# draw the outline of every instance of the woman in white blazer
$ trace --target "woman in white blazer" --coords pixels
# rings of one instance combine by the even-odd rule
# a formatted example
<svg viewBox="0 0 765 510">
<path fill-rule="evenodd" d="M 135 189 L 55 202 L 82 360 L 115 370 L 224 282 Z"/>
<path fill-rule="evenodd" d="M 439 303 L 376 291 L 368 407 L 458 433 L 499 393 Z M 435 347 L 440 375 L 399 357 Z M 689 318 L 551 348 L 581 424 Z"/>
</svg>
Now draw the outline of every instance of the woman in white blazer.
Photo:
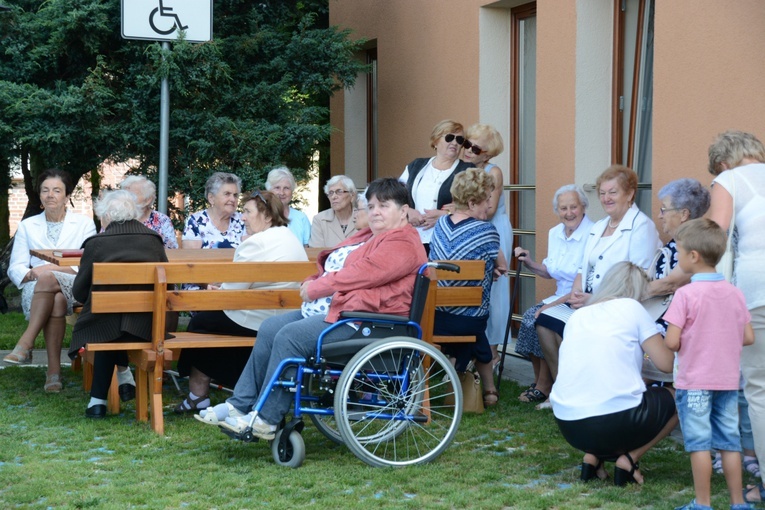
<svg viewBox="0 0 765 510">
<path fill-rule="evenodd" d="M 20 223 L 16 232 L 8 272 L 9 278 L 22 292 L 22 308 L 29 323 L 14 349 L 3 361 L 12 364 L 30 364 L 35 339 L 41 330 L 45 339 L 48 358 L 48 371 L 44 388 L 51 393 L 62 390 L 60 374 L 60 353 L 66 326 L 65 316 L 72 314 L 72 306 L 75 301 L 72 295 L 72 286 L 77 268 L 57 266 L 30 255 L 30 249 L 79 249 L 86 238 L 96 234 L 95 224 L 91 218 L 67 211 L 66 207 L 74 187 L 68 174 L 58 169 L 48 169 L 38 177 L 38 190 L 44 210 L 41 214 L 27 218 Z"/>
<path fill-rule="evenodd" d="M 242 217 L 248 236 L 236 249 L 233 262 L 308 261 L 303 244 L 287 226 L 289 220 L 285 216 L 283 203 L 274 193 L 256 191 L 244 201 Z M 211 379 L 230 387 L 235 385 L 250 356 L 251 348 L 204 349 L 188 349 L 182 351 L 178 364 L 178 371 L 181 376 L 189 376 L 189 396 L 174 408 L 176 413 L 197 412 L 210 406 L 209 393 Z M 271 316 L 286 312 L 284 310 L 227 310 L 219 311 L 200 312 L 194 315 L 187 330 L 191 332 L 215 333 L 249 337 L 255 337 L 262 321 Z M 297 288 L 299 284 L 291 282 L 257 283 L 243 282 L 208 286 L 209 288 L 234 289 L 258 288 L 263 289 L 274 289 Z"/>
<path fill-rule="evenodd" d="M 639 179 L 634 171 L 621 165 L 613 165 L 604 171 L 596 181 L 600 202 L 607 215 L 595 224 L 590 231 L 584 250 L 579 272 L 574 281 L 571 293 L 566 304 L 559 305 L 542 312 L 536 322 L 538 337 L 553 378 L 557 378 L 558 364 L 558 353 L 567 319 L 577 309 L 583 306 L 600 284 L 606 272 L 618 262 L 629 261 L 646 270 L 661 244 L 658 232 L 652 220 L 638 209 L 634 203 Z"/>
</svg>

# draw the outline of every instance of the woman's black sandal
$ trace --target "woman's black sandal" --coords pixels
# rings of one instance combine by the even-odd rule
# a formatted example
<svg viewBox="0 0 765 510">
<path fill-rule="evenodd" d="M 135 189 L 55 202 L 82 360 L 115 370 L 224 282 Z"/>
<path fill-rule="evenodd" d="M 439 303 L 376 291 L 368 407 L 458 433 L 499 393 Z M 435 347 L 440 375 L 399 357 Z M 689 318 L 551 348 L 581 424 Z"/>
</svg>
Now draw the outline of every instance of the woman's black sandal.
<svg viewBox="0 0 765 510">
<path fill-rule="evenodd" d="M 547 400 L 548 396 L 539 390 L 535 388 L 525 391 L 518 399 L 519 401 L 527 403 L 536 403 L 543 402 Z"/>
<path fill-rule="evenodd" d="M 582 462 L 580 478 L 581 482 L 587 482 L 597 477 L 598 470 L 602 468 L 604 464 L 604 461 L 598 457 L 598 465 L 593 465 L 586 462 Z"/>
<path fill-rule="evenodd" d="M 631 469 L 628 471 L 618 467 L 615 467 L 614 476 L 614 485 L 619 486 L 624 486 L 630 483 L 637 483 L 637 481 L 634 477 L 634 473 L 639 469 L 639 463 L 633 460 L 629 453 L 625 453 L 624 455 L 629 461 L 631 465 Z"/>
</svg>

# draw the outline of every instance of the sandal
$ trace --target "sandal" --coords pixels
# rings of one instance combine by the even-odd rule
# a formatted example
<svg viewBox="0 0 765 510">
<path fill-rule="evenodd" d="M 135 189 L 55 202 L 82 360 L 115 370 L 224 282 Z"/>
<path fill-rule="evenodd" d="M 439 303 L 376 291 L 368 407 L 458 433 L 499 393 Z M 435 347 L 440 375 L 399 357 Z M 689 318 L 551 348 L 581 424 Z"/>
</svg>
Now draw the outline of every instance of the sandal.
<svg viewBox="0 0 765 510">
<path fill-rule="evenodd" d="M 745 471 L 753 475 L 754 477 L 759 479 L 761 476 L 759 463 L 757 457 L 745 457 L 743 463 L 744 471 Z"/>
<path fill-rule="evenodd" d="M 519 395 L 519 400 L 520 398 L 520 397 L 525 395 L 536 388 L 536 383 L 533 383 Z"/>
<path fill-rule="evenodd" d="M 743 498 L 746 503 L 755 504 L 759 504 L 765 501 L 765 489 L 763 483 L 759 483 L 755 485 L 747 485 L 743 490 Z M 759 493 L 759 499 L 752 499 L 748 497 L 750 491 L 755 490 L 753 489 L 757 489 Z"/>
<path fill-rule="evenodd" d="M 715 474 L 723 474 L 722 460 L 721 453 L 717 452 L 714 457 L 712 464 L 712 468 Z"/>
<path fill-rule="evenodd" d="M 639 470 L 639 463 L 634 461 L 629 453 L 624 453 L 631 466 L 630 470 L 628 471 L 618 467 L 615 467 L 614 478 L 614 485 L 619 486 L 624 486 L 630 483 L 639 483 L 634 476 L 635 472 Z"/>
<path fill-rule="evenodd" d="M 599 478 L 598 471 L 604 467 L 604 461 L 598 457 L 598 465 L 593 465 L 586 462 L 582 462 L 581 468 L 580 481 L 587 482 L 595 478 Z M 607 472 L 606 475 L 603 479 L 607 478 Z"/>
<path fill-rule="evenodd" d="M 25 349 L 17 345 L 16 345 L 11 353 L 10 353 L 3 358 L 3 362 L 10 364 L 22 365 L 23 364 L 31 364 L 32 360 L 32 349 Z"/>
<path fill-rule="evenodd" d="M 46 376 L 46 381 L 44 385 L 44 391 L 51 393 L 56 393 L 60 392 L 63 388 L 62 382 L 60 374 L 51 374 Z"/>
<path fill-rule="evenodd" d="M 209 396 L 207 394 L 196 399 L 191 399 L 187 396 L 184 400 L 173 409 L 174 413 L 179 414 L 192 413 L 196 413 L 202 410 L 206 409 L 210 406 L 202 407 L 198 407 L 198 404 L 206 400 L 209 400 Z"/>
<path fill-rule="evenodd" d="M 535 388 L 526 392 L 518 398 L 519 401 L 527 403 L 538 403 L 546 401 L 549 396 Z"/>
<path fill-rule="evenodd" d="M 498 404 L 499 396 L 497 391 L 493 390 L 488 390 L 483 392 L 483 399 L 484 407 L 489 407 L 494 406 Z M 496 397 L 491 400 L 487 400 L 487 397 L 492 397 Z"/>
</svg>

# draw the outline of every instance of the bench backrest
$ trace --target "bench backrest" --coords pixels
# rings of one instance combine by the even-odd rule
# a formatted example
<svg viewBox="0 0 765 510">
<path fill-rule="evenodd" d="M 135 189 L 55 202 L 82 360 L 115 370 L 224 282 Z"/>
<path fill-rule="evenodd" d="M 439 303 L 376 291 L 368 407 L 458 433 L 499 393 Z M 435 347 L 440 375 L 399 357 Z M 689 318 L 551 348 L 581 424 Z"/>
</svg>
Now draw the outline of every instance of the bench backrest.
<svg viewBox="0 0 765 510">
<path fill-rule="evenodd" d="M 93 286 L 103 286 L 92 293 L 91 304 L 93 313 L 154 312 L 153 337 L 155 346 L 161 351 L 165 325 L 165 311 L 191 311 L 241 309 L 296 309 L 302 302 L 297 289 L 262 290 L 258 289 L 209 291 L 204 289 L 191 291 L 175 290 L 175 285 L 192 282 L 240 282 L 244 281 L 273 282 L 300 282 L 316 272 L 316 264 L 312 262 L 201 262 L 197 263 L 95 263 L 93 270 Z M 452 261 L 461 267 L 461 272 L 431 271 L 431 282 L 421 322 L 426 339 L 432 334 L 435 306 L 468 306 L 480 304 L 482 291 L 479 282 L 483 279 L 484 265 L 483 261 Z M 479 285 L 470 287 L 436 287 L 436 279 L 474 281 Z M 153 290 L 121 290 L 117 292 L 103 288 L 111 285 L 151 285 Z"/>
</svg>

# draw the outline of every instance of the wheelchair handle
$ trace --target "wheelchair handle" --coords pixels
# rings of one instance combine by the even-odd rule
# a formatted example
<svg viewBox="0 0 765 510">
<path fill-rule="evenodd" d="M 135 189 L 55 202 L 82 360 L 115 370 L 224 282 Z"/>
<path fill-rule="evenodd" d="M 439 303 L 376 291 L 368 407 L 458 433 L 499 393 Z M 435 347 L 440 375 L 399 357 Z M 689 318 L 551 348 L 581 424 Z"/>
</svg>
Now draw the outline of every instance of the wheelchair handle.
<svg viewBox="0 0 765 510">
<path fill-rule="evenodd" d="M 432 261 L 422 265 L 418 271 L 418 274 L 423 274 L 426 269 L 430 267 L 437 269 L 442 270 L 459 273 L 461 269 L 459 265 L 451 263 L 443 262 Z"/>
</svg>

